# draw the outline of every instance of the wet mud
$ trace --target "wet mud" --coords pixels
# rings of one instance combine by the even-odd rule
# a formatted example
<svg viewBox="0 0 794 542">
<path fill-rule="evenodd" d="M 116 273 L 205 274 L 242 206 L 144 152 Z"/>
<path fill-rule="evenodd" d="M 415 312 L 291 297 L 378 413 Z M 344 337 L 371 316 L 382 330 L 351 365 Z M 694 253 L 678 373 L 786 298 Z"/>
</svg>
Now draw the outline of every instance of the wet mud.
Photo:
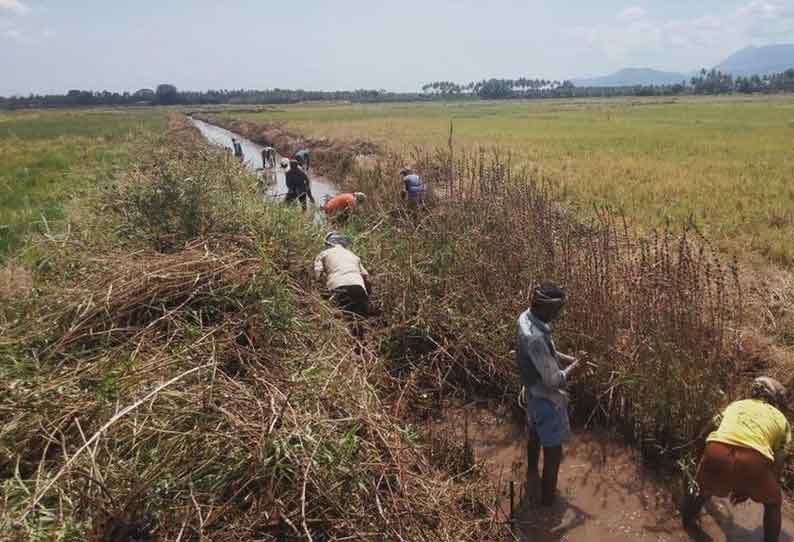
<svg viewBox="0 0 794 542">
<path fill-rule="evenodd" d="M 532 542 L 582 541 L 729 542 L 759 541 L 763 539 L 763 507 L 752 502 L 733 507 L 728 500 L 714 499 L 701 515 L 701 531 L 688 533 L 683 530 L 677 508 L 680 483 L 676 476 L 666 477 L 644 467 L 637 453 L 604 435 L 576 431 L 567 447 L 560 473 L 558 503 L 550 509 L 535 508 L 525 496 L 526 460 L 526 433 L 524 427 L 502 409 L 494 410 L 482 406 L 470 405 L 446 411 L 443 422 L 455 438 L 467 440 L 476 462 L 481 463 L 499 491 L 501 520 L 510 521 L 510 484 L 512 480 L 514 496 L 512 519 L 517 540 Z M 794 515 L 788 506 L 785 511 L 781 542 L 794 542 Z"/>
</svg>

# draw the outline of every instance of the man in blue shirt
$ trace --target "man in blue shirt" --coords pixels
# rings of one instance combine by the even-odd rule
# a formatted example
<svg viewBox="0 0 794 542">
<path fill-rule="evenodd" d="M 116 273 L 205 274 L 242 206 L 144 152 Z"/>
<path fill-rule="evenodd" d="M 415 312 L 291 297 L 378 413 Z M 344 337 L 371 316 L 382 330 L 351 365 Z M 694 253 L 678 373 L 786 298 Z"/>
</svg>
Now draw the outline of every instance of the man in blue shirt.
<svg viewBox="0 0 794 542">
<path fill-rule="evenodd" d="M 562 457 L 562 445 L 570 437 L 570 426 L 568 414 L 568 395 L 565 390 L 568 380 L 574 376 L 579 366 L 579 361 L 570 356 L 557 352 L 552 338 L 550 325 L 559 315 L 565 303 L 565 292 L 552 283 L 544 283 L 534 290 L 530 309 L 518 318 L 516 359 L 527 398 L 528 446 L 527 486 L 528 494 L 535 498 L 540 492 L 540 505 L 551 506 L 555 499 L 558 475 Z M 542 480 L 539 473 L 539 464 L 541 447 L 544 459 Z M 565 369 L 561 368 L 561 362 L 565 364 Z"/>
<path fill-rule="evenodd" d="M 424 201 L 424 196 L 426 191 L 426 187 L 424 182 L 420 176 L 414 173 L 412 169 L 406 167 L 401 170 L 400 174 L 403 180 L 404 185 L 404 189 L 402 193 L 404 200 L 405 198 L 411 207 L 419 207 Z"/>
</svg>

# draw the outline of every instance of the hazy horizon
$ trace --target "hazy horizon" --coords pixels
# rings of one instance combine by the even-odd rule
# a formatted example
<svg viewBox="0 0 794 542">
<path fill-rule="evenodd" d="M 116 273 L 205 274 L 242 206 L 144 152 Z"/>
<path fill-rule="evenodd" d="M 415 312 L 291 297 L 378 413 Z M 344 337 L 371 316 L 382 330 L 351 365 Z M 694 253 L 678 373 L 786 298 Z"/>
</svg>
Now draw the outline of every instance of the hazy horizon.
<svg viewBox="0 0 794 542">
<path fill-rule="evenodd" d="M 0 0 L 0 94 L 63 93 L 70 89 L 130 91 L 169 82 L 184 90 L 255 88 L 298 88 L 322 90 L 380 88 L 396 91 L 418 91 L 423 83 L 441 79 L 463 82 L 490 77 L 540 77 L 548 79 L 584 78 L 603 75 L 628 67 L 646 67 L 682 73 L 714 65 L 744 46 L 794 41 L 794 0 L 705 0 L 699 3 L 670 0 L 584 2 L 569 0 L 552 5 L 542 1 L 496 0 L 489 2 L 439 0 L 431 3 L 414 0 L 379 5 L 361 0 L 343 0 L 334 4 L 309 0 L 299 7 L 266 1 L 236 0 L 223 7 L 207 0 L 173 0 L 164 5 L 148 0 L 129 5 L 95 0 L 85 0 L 74 6 L 52 0 Z"/>
</svg>

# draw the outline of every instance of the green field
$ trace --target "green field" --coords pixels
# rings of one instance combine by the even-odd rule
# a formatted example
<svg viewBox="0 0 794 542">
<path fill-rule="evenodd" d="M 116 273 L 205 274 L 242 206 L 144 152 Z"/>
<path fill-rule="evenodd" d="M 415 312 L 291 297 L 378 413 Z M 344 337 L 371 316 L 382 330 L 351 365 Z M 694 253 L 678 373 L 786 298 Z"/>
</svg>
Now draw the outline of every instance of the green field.
<svg viewBox="0 0 794 542">
<path fill-rule="evenodd" d="M 64 207 L 73 196 L 86 187 L 101 181 L 115 168 L 123 167 L 127 163 L 131 131 L 160 129 L 165 126 L 165 116 L 163 110 L 126 110 L 43 111 L 0 113 L 0 261 L 33 232 L 59 229 L 64 216 Z"/>
<path fill-rule="evenodd" d="M 558 183 L 564 197 L 588 208 L 593 204 L 610 204 L 621 208 L 641 226 L 659 226 L 669 220 L 679 223 L 692 217 L 701 228 L 724 249 L 742 257 L 790 265 L 794 259 L 794 246 L 789 242 L 794 232 L 794 154 L 790 151 L 794 135 L 794 98 L 739 98 L 598 100 L 430 104 L 294 106 L 271 112 L 248 113 L 226 112 L 225 116 L 260 122 L 287 121 L 288 127 L 313 136 L 325 136 L 335 139 L 369 138 L 397 151 L 408 146 L 446 144 L 452 120 L 456 144 L 464 146 L 496 146 L 514 151 L 517 156 L 538 169 L 538 175 Z"/>
</svg>

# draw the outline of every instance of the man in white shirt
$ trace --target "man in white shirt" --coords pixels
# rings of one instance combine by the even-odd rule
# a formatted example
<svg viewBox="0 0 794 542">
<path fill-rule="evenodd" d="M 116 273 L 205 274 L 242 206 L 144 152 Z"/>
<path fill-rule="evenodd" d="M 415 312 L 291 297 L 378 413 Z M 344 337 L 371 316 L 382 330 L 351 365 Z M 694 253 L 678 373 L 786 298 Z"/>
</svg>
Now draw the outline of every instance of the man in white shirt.
<svg viewBox="0 0 794 542">
<path fill-rule="evenodd" d="M 367 317 L 369 310 L 369 274 L 362 264 L 360 258 L 347 248 L 352 244 L 350 239 L 331 231 L 325 238 L 326 249 L 317 256 L 314 263 L 314 273 L 317 280 L 325 276 L 327 289 L 331 293 L 334 300 L 347 312 L 362 317 Z"/>
</svg>

